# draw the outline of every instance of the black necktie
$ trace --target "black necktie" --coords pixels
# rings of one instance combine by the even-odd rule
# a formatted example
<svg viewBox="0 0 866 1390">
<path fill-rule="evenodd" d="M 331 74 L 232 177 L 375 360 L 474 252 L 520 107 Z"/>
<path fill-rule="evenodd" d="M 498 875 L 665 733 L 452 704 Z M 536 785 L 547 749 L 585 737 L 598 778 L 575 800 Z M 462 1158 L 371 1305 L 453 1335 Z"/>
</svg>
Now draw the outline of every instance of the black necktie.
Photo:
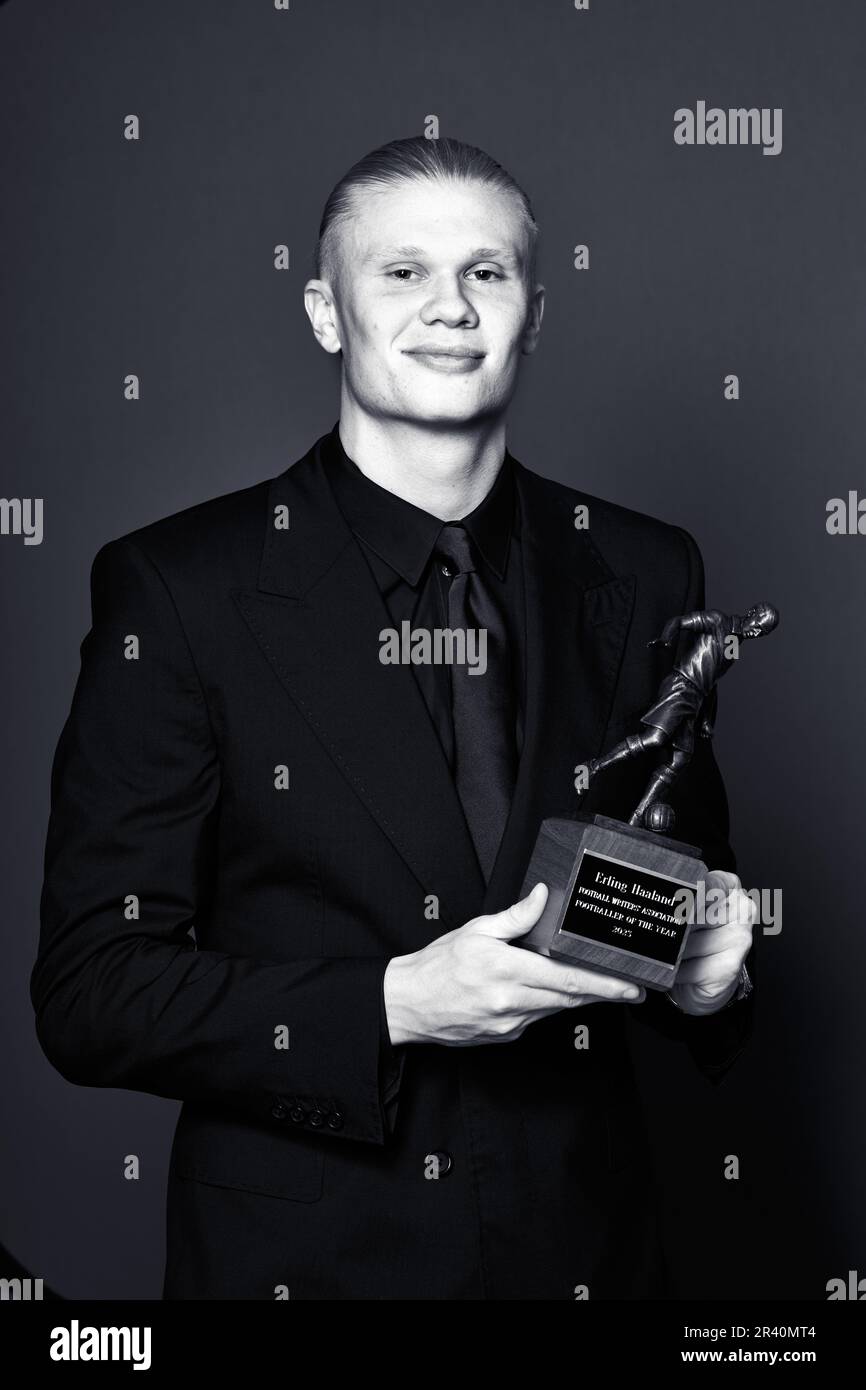
<svg viewBox="0 0 866 1390">
<path fill-rule="evenodd" d="M 450 667 L 455 748 L 455 781 L 485 880 L 489 880 L 510 807 L 516 772 L 516 752 L 514 732 L 515 708 L 505 621 L 492 593 L 476 567 L 471 539 L 460 522 L 443 525 L 435 550 L 444 561 L 443 572 L 450 581 L 448 593 L 448 628 L 467 633 L 465 655 L 475 663 L 455 661 Z"/>
</svg>

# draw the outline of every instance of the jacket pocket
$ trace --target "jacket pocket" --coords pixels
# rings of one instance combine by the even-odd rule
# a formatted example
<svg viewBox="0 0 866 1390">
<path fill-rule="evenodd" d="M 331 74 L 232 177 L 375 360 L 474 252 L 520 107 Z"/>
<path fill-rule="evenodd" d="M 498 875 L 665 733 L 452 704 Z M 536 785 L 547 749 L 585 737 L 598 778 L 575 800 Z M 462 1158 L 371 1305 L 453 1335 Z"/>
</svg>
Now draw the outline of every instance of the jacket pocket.
<svg viewBox="0 0 866 1390">
<path fill-rule="evenodd" d="M 178 1122 L 171 1151 L 170 1172 L 183 1179 L 300 1202 L 315 1202 L 321 1198 L 324 1155 L 318 1142 L 311 1138 L 210 1114 L 185 1104 Z"/>
</svg>

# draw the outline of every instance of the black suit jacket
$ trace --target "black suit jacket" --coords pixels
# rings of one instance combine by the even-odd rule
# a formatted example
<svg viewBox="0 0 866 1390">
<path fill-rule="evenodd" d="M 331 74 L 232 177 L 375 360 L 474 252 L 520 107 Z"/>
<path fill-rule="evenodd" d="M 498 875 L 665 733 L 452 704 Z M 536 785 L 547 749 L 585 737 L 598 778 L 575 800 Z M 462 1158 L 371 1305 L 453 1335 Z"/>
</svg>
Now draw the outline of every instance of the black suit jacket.
<svg viewBox="0 0 866 1390">
<path fill-rule="evenodd" d="M 380 1014 L 386 961 L 516 899 L 542 817 L 591 810 L 628 818 L 650 770 L 645 763 L 611 769 L 585 796 L 574 792 L 573 766 L 634 729 L 671 657 L 646 645 L 670 616 L 704 605 L 701 556 L 686 532 L 539 477 L 518 463 L 528 614 L 526 737 L 512 809 L 491 881 L 485 889 L 454 785 L 411 668 L 380 665 L 378 632 L 391 623 L 370 571 L 337 508 L 320 454 L 321 441 L 279 477 L 193 507 L 105 545 L 93 561 L 92 626 L 82 645 L 80 677 L 54 761 L 39 953 L 31 982 L 40 1043 L 51 1062 L 73 1083 L 135 1089 L 183 1100 L 169 1167 L 166 1297 L 272 1299 L 280 1287 L 296 1299 L 572 1299 L 579 1283 L 595 1298 L 658 1294 L 659 1256 L 647 1141 L 626 1036 L 626 1006 L 597 1004 L 578 1013 L 590 1027 L 590 1048 L 575 1050 L 573 1010 L 534 1024 L 517 1043 L 467 1048 L 408 1046 L 389 1059 Z M 676 796 L 677 836 L 700 846 L 711 867 L 732 867 L 724 789 L 708 744 L 704 741 Z M 750 1031 L 750 1003 L 694 1020 L 652 992 L 636 1015 L 686 1042 L 709 1075 L 722 1076 Z M 589 505 L 590 530 L 574 529 L 576 504 Z"/>
</svg>

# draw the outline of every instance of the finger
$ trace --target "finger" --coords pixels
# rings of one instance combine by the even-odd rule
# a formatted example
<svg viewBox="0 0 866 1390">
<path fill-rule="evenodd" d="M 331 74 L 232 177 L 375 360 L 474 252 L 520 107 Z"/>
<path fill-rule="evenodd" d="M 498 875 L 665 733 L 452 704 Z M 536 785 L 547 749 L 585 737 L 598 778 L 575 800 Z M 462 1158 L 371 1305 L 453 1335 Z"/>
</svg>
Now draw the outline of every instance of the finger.
<svg viewBox="0 0 866 1390">
<path fill-rule="evenodd" d="M 730 896 L 728 900 L 728 923 L 735 923 L 753 925 L 758 919 L 758 908 L 754 900 L 742 889 L 737 889 Z"/>
<path fill-rule="evenodd" d="M 497 974 L 537 989 L 545 989 L 562 992 L 572 997 L 577 994 L 604 999 L 623 998 L 630 1002 L 637 1002 L 640 987 L 627 980 L 583 967 L 577 967 L 567 962 L 535 952 L 509 949 L 500 953 L 497 958 Z M 502 920 L 529 904 L 533 894 L 503 912 L 478 919 L 477 929 L 484 933 L 504 940 Z M 547 890 L 545 885 L 539 884 L 533 892 L 543 889 L 543 901 L 546 901 Z M 540 913 L 531 910 L 533 920 L 532 925 Z M 514 936 L 519 935 L 520 930 L 511 930 Z M 509 930 L 507 922 L 504 929 Z"/>
<path fill-rule="evenodd" d="M 752 925 L 757 920 L 758 910 L 754 900 L 740 888 L 736 888 L 727 894 L 723 902 L 719 903 L 713 902 L 707 907 L 704 920 L 693 924 L 693 931 L 716 930 L 721 927 L 732 925 Z"/>
<path fill-rule="evenodd" d="M 621 995 L 613 997 L 602 997 L 589 992 L 570 992 L 535 989 L 530 991 L 530 999 L 525 1006 L 527 1012 L 538 1015 L 580 1007 L 593 1003 L 601 1002 L 640 1003 L 646 999 L 646 988 L 634 986 L 638 991 L 635 999 L 628 999 Z"/>
<path fill-rule="evenodd" d="M 710 956 L 734 948 L 739 948 L 744 957 L 752 943 L 751 927 L 733 922 L 732 924 L 689 933 L 683 953 L 682 960 Z"/>
<path fill-rule="evenodd" d="M 504 940 L 514 939 L 528 932 L 538 921 L 547 902 L 548 890 L 545 884 L 537 883 L 528 895 L 501 912 L 480 917 L 474 924 L 476 930 L 482 934 Z"/>
<path fill-rule="evenodd" d="M 640 987 L 630 981 L 584 968 L 579 968 L 562 961 L 538 957 L 543 966 L 552 967 L 538 982 L 542 986 L 563 992 L 571 996 L 592 996 L 601 1000 L 625 999 L 630 1002 L 637 1000 Z"/>
<path fill-rule="evenodd" d="M 496 964 L 498 978 L 509 978 L 514 982 L 534 990 L 551 991 L 573 997 L 577 995 L 611 999 L 623 997 L 631 1003 L 636 997 L 628 992 L 638 988 L 629 981 L 587 969 L 538 953 L 506 947 L 500 952 Z"/>
<path fill-rule="evenodd" d="M 680 966 L 677 972 L 676 983 L 710 985 L 719 984 L 733 980 L 739 971 L 743 958 L 740 949 L 730 949 L 707 958 L 697 958 L 685 961 Z"/>
<path fill-rule="evenodd" d="M 724 906 L 726 919 L 725 924 L 736 921 L 742 922 L 754 920 L 757 914 L 757 907 L 754 901 L 741 887 L 737 887 L 728 894 Z"/>
<path fill-rule="evenodd" d="M 741 881 L 735 872 L 722 870 L 710 870 L 706 880 L 706 890 L 722 888 L 728 894 L 741 887 Z"/>
<path fill-rule="evenodd" d="M 532 989 L 566 993 L 570 992 L 567 974 L 574 969 L 556 959 L 532 951 L 516 949 L 510 947 L 498 953 L 496 964 L 500 973 L 520 985 Z"/>
</svg>

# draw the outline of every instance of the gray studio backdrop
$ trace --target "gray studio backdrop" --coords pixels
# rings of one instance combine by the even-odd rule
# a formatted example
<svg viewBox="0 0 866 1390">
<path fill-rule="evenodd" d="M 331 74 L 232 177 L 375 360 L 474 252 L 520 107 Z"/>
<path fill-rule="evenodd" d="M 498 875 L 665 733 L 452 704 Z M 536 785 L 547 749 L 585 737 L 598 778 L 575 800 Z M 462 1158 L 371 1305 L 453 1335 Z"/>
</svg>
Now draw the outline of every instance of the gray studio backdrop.
<svg viewBox="0 0 866 1390">
<path fill-rule="evenodd" d="M 295 0 L 282 12 L 270 0 L 10 1 L 0 6 L 2 382 L 0 497 L 44 499 L 42 544 L 0 534 L 2 597 L 2 1149 L 0 1243 L 66 1297 L 158 1297 L 162 1280 L 164 1176 L 177 1104 L 151 1096 L 72 1087 L 51 1069 L 37 1047 L 27 987 L 35 951 L 51 757 L 71 696 L 89 616 L 89 563 L 105 541 L 177 509 L 280 472 L 333 424 L 338 412 L 336 364 L 315 345 L 300 300 L 323 200 L 338 176 L 366 150 L 439 119 L 441 132 L 484 146 L 527 186 L 543 231 L 541 273 L 549 294 L 540 350 L 527 364 L 508 439 L 515 456 L 539 472 L 688 527 L 704 550 L 710 604 L 737 609 L 766 597 L 782 610 L 781 628 L 722 689 L 717 739 L 745 886 L 783 890 L 783 931 L 763 937 L 758 1036 L 725 1085 L 714 1091 L 675 1045 L 635 1030 L 661 1176 L 671 1257 L 684 1292 L 702 1297 L 824 1298 L 827 1279 L 866 1268 L 862 998 L 866 973 L 861 881 L 866 677 L 863 630 L 865 535 L 827 535 L 827 500 L 865 489 L 866 227 L 866 11 L 861 3 L 799 0 L 595 0 L 582 12 L 569 0 L 441 0 L 421 6 L 383 0 Z M 783 110 L 783 147 L 676 145 L 673 112 L 698 104 Z M 140 1155 L 141 1180 L 123 1180 L 124 1155 Z M 141 400 L 124 400 L 125 374 L 140 376 Z M 741 1180 L 724 1181 L 725 1155 L 740 1156 Z M 290 270 L 274 269 L 273 248 L 289 245 Z M 140 117 L 140 140 L 123 139 L 128 114 Z M 575 245 L 589 246 L 589 270 L 574 269 Z M 739 377 L 740 399 L 725 399 L 725 376 Z"/>
</svg>

